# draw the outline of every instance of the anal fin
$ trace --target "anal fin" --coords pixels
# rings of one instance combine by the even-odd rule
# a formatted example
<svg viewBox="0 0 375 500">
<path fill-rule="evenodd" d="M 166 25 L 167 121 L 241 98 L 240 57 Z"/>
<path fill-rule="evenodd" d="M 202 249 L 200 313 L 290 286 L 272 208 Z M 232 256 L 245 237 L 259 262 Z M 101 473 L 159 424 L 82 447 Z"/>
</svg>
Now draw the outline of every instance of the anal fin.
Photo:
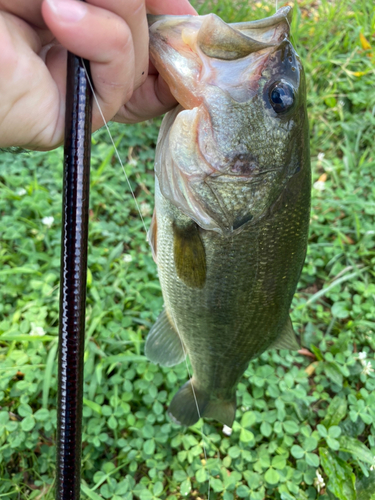
<svg viewBox="0 0 375 500">
<path fill-rule="evenodd" d="M 178 334 L 172 325 L 167 314 L 166 309 L 163 309 L 157 320 L 151 329 L 146 340 L 145 349 L 145 354 L 150 361 L 163 366 L 170 367 L 181 363 L 186 357 L 182 342 Z"/>
<path fill-rule="evenodd" d="M 287 320 L 279 336 L 268 349 L 282 349 L 299 350 L 300 346 L 297 340 L 293 327 L 290 317 L 288 316 Z"/>
</svg>

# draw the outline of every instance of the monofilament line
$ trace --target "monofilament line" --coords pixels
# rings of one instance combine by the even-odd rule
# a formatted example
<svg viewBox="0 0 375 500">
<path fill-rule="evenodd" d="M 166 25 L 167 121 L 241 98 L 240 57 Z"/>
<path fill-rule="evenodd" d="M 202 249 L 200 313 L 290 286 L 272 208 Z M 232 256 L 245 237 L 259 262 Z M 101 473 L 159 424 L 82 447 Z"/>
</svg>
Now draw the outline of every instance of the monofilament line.
<svg viewBox="0 0 375 500">
<path fill-rule="evenodd" d="M 86 75 L 90 87 L 96 104 L 103 121 L 105 127 L 109 136 L 115 151 L 118 160 L 121 166 L 124 173 L 130 190 L 138 211 L 141 218 L 144 229 L 147 237 L 147 230 L 139 205 L 137 201 L 124 166 L 105 118 L 100 106 L 98 99 L 95 92 L 90 78 L 85 65 L 83 59 L 81 59 Z M 201 419 L 201 415 L 198 402 L 195 391 L 194 386 L 192 382 L 192 378 L 188 364 L 187 359 L 185 347 L 184 345 L 176 323 L 175 318 L 173 318 L 175 325 L 181 344 L 185 357 L 186 368 L 188 373 L 189 380 L 191 381 L 191 385 L 194 398 L 199 419 Z M 205 442 L 206 437 L 204 433 L 204 424 L 202 419 L 202 426 L 203 448 L 205 460 L 207 465 L 207 453 L 206 449 Z M 208 493 L 207 500 L 211 499 L 210 498 L 210 476 L 208 471 Z M 152 247 L 151 241 L 149 241 L 151 247 L 153 252 L 155 253 Z"/>
<path fill-rule="evenodd" d="M 201 419 L 201 414 L 193 383 L 192 380 L 192 376 L 188 365 L 187 358 L 187 353 L 183 341 L 182 343 L 182 338 L 179 332 L 176 320 L 174 315 L 171 310 L 171 314 L 173 318 L 174 325 L 178 334 L 184 354 L 186 367 L 188 373 L 188 377 L 190 381 L 197 412 L 199 419 Z M 205 460 L 207 465 L 207 453 L 206 449 L 205 442 L 206 437 L 204 433 L 204 423 L 202 419 L 202 423 L 201 429 L 203 440 L 203 448 Z M 210 498 L 210 475 L 207 468 L 208 480 L 208 493 L 207 500 L 211 499 Z"/>
<path fill-rule="evenodd" d="M 103 123 L 107 131 L 115 151 L 118 160 L 120 164 L 125 175 L 126 179 L 137 209 L 141 219 L 147 238 L 147 229 L 138 203 L 131 185 L 123 163 L 121 159 L 113 138 L 100 106 L 98 99 L 95 92 L 90 78 L 85 65 L 83 59 L 81 59 L 83 64 L 88 81 L 96 104 L 103 121 Z"/>
<path fill-rule="evenodd" d="M 291 26 L 287 17 L 287 16 L 284 15 L 284 17 L 289 27 L 289 31 L 291 40 L 293 43 L 294 48 L 297 53 L 296 41 L 295 43 L 295 41 L 291 30 Z M 278 0 L 275 0 L 276 4 L 276 11 L 277 13 L 278 5 Z"/>
</svg>

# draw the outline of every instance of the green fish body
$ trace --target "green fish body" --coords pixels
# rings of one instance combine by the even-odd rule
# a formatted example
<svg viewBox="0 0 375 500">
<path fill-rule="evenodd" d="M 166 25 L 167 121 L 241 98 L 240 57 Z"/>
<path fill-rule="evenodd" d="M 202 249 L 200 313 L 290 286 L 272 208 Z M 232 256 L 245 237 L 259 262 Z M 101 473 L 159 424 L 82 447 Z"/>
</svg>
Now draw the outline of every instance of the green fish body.
<svg viewBox="0 0 375 500">
<path fill-rule="evenodd" d="M 289 310 L 304 261 L 307 243 L 310 203 L 310 167 L 304 74 L 300 61 L 289 40 L 290 8 L 286 7 L 264 20 L 228 25 L 216 16 L 164 16 L 152 18 L 150 24 L 151 57 L 158 70 L 169 85 L 180 105 L 165 116 L 160 132 L 155 160 L 156 180 L 155 211 L 149 237 L 158 269 L 165 307 L 147 338 L 145 352 L 149 359 L 164 366 L 172 366 L 183 361 L 187 353 L 192 363 L 193 377 L 175 395 L 169 409 L 171 419 L 183 425 L 192 425 L 201 417 L 213 418 L 231 427 L 236 411 L 235 393 L 237 384 L 251 360 L 270 348 L 298 348 L 289 315 Z"/>
</svg>

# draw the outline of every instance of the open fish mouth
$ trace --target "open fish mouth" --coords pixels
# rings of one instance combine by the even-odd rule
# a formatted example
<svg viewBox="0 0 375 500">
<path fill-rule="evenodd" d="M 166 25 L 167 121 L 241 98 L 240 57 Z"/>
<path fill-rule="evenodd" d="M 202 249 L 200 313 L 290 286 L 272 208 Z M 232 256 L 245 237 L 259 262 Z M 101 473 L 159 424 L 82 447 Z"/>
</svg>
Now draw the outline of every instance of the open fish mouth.
<svg viewBox="0 0 375 500">
<path fill-rule="evenodd" d="M 291 7 L 286 6 L 280 9 L 272 16 L 259 20 L 227 24 L 214 14 L 209 14 L 205 16 L 158 16 L 148 15 L 149 27 L 159 23 L 158 27 L 154 26 L 152 32 L 169 27 L 176 35 L 180 33 L 182 39 L 191 39 L 196 33 L 196 42 L 199 47 L 207 56 L 228 60 L 238 59 L 249 54 L 280 43 L 289 32 L 292 12 Z"/>
<path fill-rule="evenodd" d="M 274 15 L 261 20 L 238 23 L 227 24 L 214 14 L 203 16 L 148 16 L 150 28 L 150 54 L 153 62 L 168 84 L 177 101 L 186 109 L 190 109 L 201 102 L 203 91 L 203 86 L 211 80 L 215 85 L 231 87 L 234 94 L 239 81 L 247 77 L 247 85 L 250 91 L 257 88 L 257 81 L 262 71 L 268 53 L 279 46 L 289 35 L 292 12 L 291 7 L 283 7 Z M 237 70 L 233 72 L 233 66 L 220 64 L 224 61 L 237 61 Z M 201 86 L 192 85 L 192 80 L 200 79 Z M 194 88 L 193 92 L 186 92 L 187 87 Z M 247 99 L 252 94 L 248 92 Z M 249 60 L 238 61 L 245 58 Z"/>
</svg>

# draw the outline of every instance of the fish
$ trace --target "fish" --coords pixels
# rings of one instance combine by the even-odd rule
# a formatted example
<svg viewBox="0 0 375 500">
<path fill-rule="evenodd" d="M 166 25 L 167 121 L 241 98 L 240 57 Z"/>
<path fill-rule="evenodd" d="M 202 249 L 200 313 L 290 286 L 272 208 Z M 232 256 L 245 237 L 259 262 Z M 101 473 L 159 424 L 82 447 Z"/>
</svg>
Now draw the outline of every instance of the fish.
<svg viewBox="0 0 375 500">
<path fill-rule="evenodd" d="M 173 422 L 187 426 L 194 425 L 201 417 L 212 418 L 231 428 L 236 412 L 236 387 L 251 361 L 268 349 L 300 349 L 289 313 L 306 254 L 310 208 L 311 176 L 305 80 L 302 64 L 290 40 L 291 7 L 283 7 L 272 16 L 260 20 L 228 24 L 214 14 L 202 16 L 151 16 L 149 20 L 151 60 L 178 102 L 178 106 L 166 114 L 161 125 L 155 156 L 155 208 L 149 233 L 149 239 L 157 266 L 165 306 L 146 338 L 145 353 L 151 362 L 167 367 L 181 363 L 189 356 L 194 376 L 173 396 L 168 412 Z"/>
</svg>

